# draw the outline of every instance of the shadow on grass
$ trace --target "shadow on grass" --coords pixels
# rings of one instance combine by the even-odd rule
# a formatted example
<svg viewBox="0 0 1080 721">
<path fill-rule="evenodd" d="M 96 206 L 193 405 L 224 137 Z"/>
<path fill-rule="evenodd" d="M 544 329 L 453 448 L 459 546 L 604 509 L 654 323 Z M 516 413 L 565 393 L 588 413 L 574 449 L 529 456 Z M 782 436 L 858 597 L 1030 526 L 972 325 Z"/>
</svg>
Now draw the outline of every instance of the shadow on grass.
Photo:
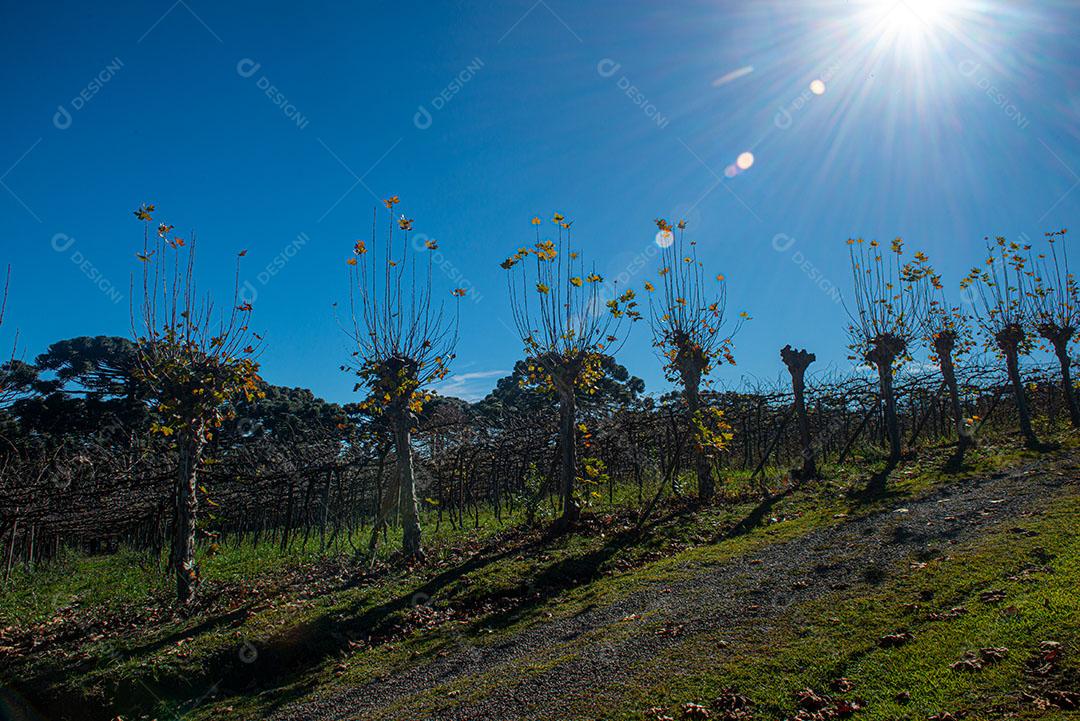
<svg viewBox="0 0 1080 721">
<path fill-rule="evenodd" d="M 584 555 L 565 559 L 550 566 L 540 573 L 528 587 L 528 592 L 522 603 L 510 610 L 484 620 L 484 627 L 491 629 L 505 629 L 520 621 L 532 610 L 565 591 L 596 580 L 602 576 L 604 565 L 621 551 L 636 546 L 656 527 L 674 521 L 678 524 L 692 524 L 694 514 L 699 508 L 695 503 L 687 503 L 652 521 L 644 528 L 630 528 L 615 534 L 601 547 Z M 760 525 L 778 502 L 796 490 L 792 487 L 761 500 L 749 513 L 728 529 L 718 534 L 708 542 L 714 544 L 747 534 Z M 586 612 L 594 607 L 590 606 L 581 611 Z"/>
<path fill-rule="evenodd" d="M 899 464 L 898 460 L 893 459 L 886 461 L 883 468 L 869 477 L 863 486 L 854 488 L 846 495 L 853 505 L 866 507 L 878 505 L 884 502 L 906 496 L 905 492 L 897 491 L 889 482 L 890 477 Z"/>
<path fill-rule="evenodd" d="M 546 567 L 529 582 L 496 594 L 475 598 L 474 603 L 478 606 L 501 600 L 511 601 L 511 607 L 485 616 L 481 623 L 484 630 L 497 632 L 512 627 L 551 599 L 569 590 L 596 580 L 604 574 L 605 565 L 622 551 L 637 546 L 650 530 L 664 523 L 691 524 L 696 506 L 685 504 L 655 519 L 645 528 L 628 528 L 611 535 L 603 545 L 584 554 L 562 559 Z M 304 637 L 340 634 L 350 628 L 374 628 L 415 603 L 415 599 L 434 598 L 437 593 L 465 575 L 483 566 L 523 551 L 520 546 L 496 555 L 477 559 L 443 573 L 418 587 L 409 594 L 370 610 L 349 624 L 330 624 L 324 617 Z M 713 539 L 713 543 L 748 533 L 759 525 L 776 503 L 792 491 L 788 490 L 765 499 L 729 530 Z M 479 637 L 479 623 L 458 631 L 459 637 L 428 651 L 421 659 L 431 660 L 445 655 L 449 646 L 462 644 Z M 315 683 L 294 684 L 286 694 L 281 694 L 265 712 L 277 711 L 310 692 Z M 283 681 L 290 669 L 280 664 L 284 649 L 268 649 L 266 655 L 277 657 L 276 679 Z M 543 546 L 559 534 L 550 533 L 529 546 Z M 265 688 L 269 669 L 253 670 Z M 308 645 L 306 640 L 292 636 L 289 642 L 291 646 Z M 309 656 L 305 661 L 306 670 L 313 670 L 318 662 Z M 305 668 L 292 667 L 293 678 L 304 673 Z M 447 670 L 448 678 L 460 667 L 452 666 Z"/>
<path fill-rule="evenodd" d="M 157 651 L 187 639 L 241 622 L 251 611 L 250 606 L 203 619 L 197 626 L 178 629 L 152 641 L 106 656 L 55 666 L 36 676 L 22 692 L 34 700 L 36 706 L 50 719 L 106 720 L 166 710 L 170 716 L 183 715 L 219 692 L 229 695 L 292 686 L 274 709 L 308 692 L 316 679 L 306 679 L 326 661 L 349 652 L 357 641 L 375 641 L 390 635 L 401 613 L 431 597 L 468 574 L 523 550 L 520 544 L 494 554 L 475 557 L 434 576 L 410 592 L 350 618 L 337 620 L 328 614 L 303 623 L 274 638 L 254 645 L 238 637 L 235 646 L 222 649 L 206 658 L 197 669 L 161 667 L 151 674 L 125 674 L 104 694 L 90 698 L 84 688 L 64 682 Z"/>
<path fill-rule="evenodd" d="M 974 469 L 969 465 L 965 465 L 964 460 L 969 446 L 962 443 L 958 443 L 955 450 L 943 466 L 943 471 L 950 475 L 954 475 Z"/>
<path fill-rule="evenodd" d="M 50 717 L 95 720 L 139 715 L 168 705 L 172 714 L 201 706 L 208 699 L 242 695 L 247 697 L 272 689 L 275 699 L 260 710 L 265 717 L 304 697 L 325 681 L 326 663 L 355 653 L 355 646 L 377 646 L 408 630 L 405 615 L 414 607 L 424 605 L 471 573 L 521 554 L 546 547 L 560 535 L 550 530 L 546 535 L 490 553 L 479 554 L 462 563 L 446 569 L 391 600 L 361 611 L 359 603 L 342 619 L 340 612 L 329 612 L 302 623 L 273 638 L 250 645 L 238 636 L 236 646 L 224 648 L 204 659 L 198 668 L 158 669 L 152 681 L 147 673 L 126 674 L 111 692 L 114 702 L 78 697 L 57 692 L 67 674 L 92 672 L 115 662 L 116 658 L 89 660 L 35 679 L 33 696 L 46 701 L 41 705 Z M 472 595 L 454 606 L 455 613 L 483 613 L 483 629 L 505 630 L 528 616 L 533 610 L 566 591 L 597 580 L 605 573 L 605 565 L 621 552 L 638 546 L 660 526 L 666 526 L 669 537 L 694 524 L 699 505 L 688 501 L 667 509 L 640 528 L 630 527 L 610 535 L 601 547 L 551 563 L 528 582 L 494 592 Z M 189 638 L 242 622 L 251 612 L 250 606 L 202 620 L 196 627 L 177 630 L 159 639 L 126 650 L 119 658 L 136 659 Z M 761 500 L 745 516 L 710 541 L 714 544 L 749 533 L 763 522 L 777 502 L 797 490 L 793 487 Z M 459 642 L 478 637 L 480 630 L 476 623 L 448 634 L 445 642 L 425 652 L 420 660 L 434 660 Z M 509 607 L 492 614 L 485 609 L 502 604 Z M 591 533 L 595 530 L 578 528 L 578 532 Z M 597 519 L 586 518 L 584 526 Z"/>
<path fill-rule="evenodd" d="M 559 534 L 549 533 L 546 537 L 487 556 L 476 557 L 462 565 L 447 570 L 420 585 L 410 593 L 367 611 L 354 619 L 338 622 L 323 617 L 283 639 L 280 644 L 260 650 L 260 659 L 266 654 L 268 667 L 248 669 L 247 677 L 262 688 L 277 687 L 278 695 L 269 711 L 277 710 L 310 692 L 319 680 L 310 676 L 321 662 L 340 652 L 348 652 L 348 644 L 328 644 L 324 638 L 347 636 L 352 630 L 376 633 L 421 597 L 424 602 L 469 573 L 533 547 L 544 547 Z M 509 601 L 509 608 L 486 614 L 480 623 L 460 628 L 456 635 L 447 635 L 447 642 L 425 653 L 419 660 L 432 660 L 455 647 L 468 648 L 470 640 L 479 637 L 481 623 L 484 630 L 504 630 L 527 618 L 531 612 L 567 590 L 596 581 L 605 571 L 605 565 L 622 551 L 638 545 L 660 526 L 675 523 L 674 532 L 683 524 L 692 524 L 700 506 L 685 502 L 652 519 L 644 528 L 630 528 L 614 533 L 599 547 L 582 554 L 564 558 L 547 566 L 529 582 L 494 594 L 478 595 L 468 599 L 475 608 L 498 601 Z M 908 497 L 908 493 L 888 482 L 898 463 L 888 463 L 859 489 L 849 494 L 850 501 L 868 511 L 896 499 Z M 801 488 L 793 486 L 762 499 L 742 518 L 712 539 L 713 544 L 749 534 L 767 519 L 778 502 Z M 462 669 L 460 665 L 449 664 L 445 672 L 447 680 Z M 879 582 L 877 570 L 869 568 L 866 580 L 871 583 Z M 454 609 L 471 611 L 468 605 Z M 898 536 L 894 542 L 907 540 Z"/>
<path fill-rule="evenodd" d="M 796 490 L 794 485 L 784 490 L 768 496 L 755 506 L 747 516 L 742 519 L 730 529 L 721 533 L 714 539 L 714 543 L 748 534 L 755 528 L 760 525 L 766 516 L 780 500 L 792 494 Z"/>
<path fill-rule="evenodd" d="M 1040 441 L 1035 444 L 1030 446 L 1026 446 L 1027 450 L 1028 450 L 1040 453 L 1047 453 L 1056 451 L 1062 449 L 1062 444 L 1058 442 L 1046 442 Z"/>
</svg>

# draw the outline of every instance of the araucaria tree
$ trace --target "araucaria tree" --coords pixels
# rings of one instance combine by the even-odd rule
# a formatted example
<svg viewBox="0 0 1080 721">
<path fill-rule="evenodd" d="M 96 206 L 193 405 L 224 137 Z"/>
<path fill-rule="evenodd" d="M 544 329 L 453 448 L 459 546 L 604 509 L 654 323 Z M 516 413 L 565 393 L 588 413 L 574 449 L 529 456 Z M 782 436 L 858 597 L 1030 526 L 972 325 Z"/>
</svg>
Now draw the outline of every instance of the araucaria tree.
<svg viewBox="0 0 1080 721">
<path fill-rule="evenodd" d="M 993 243 L 987 242 L 988 256 L 984 267 L 975 267 L 962 282 L 962 288 L 974 287 L 979 301 L 977 305 L 977 320 L 988 346 L 993 344 L 1006 363 L 1007 373 L 1013 389 L 1015 404 L 1024 441 L 1029 448 L 1039 448 L 1039 442 L 1033 430 L 1026 393 L 1019 369 L 1019 357 L 1030 352 L 1032 344 L 1026 329 L 1030 316 L 1032 293 L 1028 288 L 1029 272 L 1025 256 L 1031 246 L 1023 246 L 999 236 Z"/>
<path fill-rule="evenodd" d="M 580 515 L 582 502 L 577 492 L 577 457 L 576 392 L 591 393 L 603 373 L 603 354 L 614 354 L 626 337 L 620 333 L 625 322 L 640 319 L 634 291 L 614 289 L 609 297 L 604 294 L 604 278 L 594 270 L 587 272 L 579 251 L 573 247 L 570 229 L 572 223 L 556 212 L 552 221 L 556 227 L 556 239 L 541 239 L 539 216 L 532 218 L 536 241 L 532 247 L 521 247 L 501 265 L 508 273 L 508 286 L 513 316 L 524 345 L 529 374 L 525 382 L 557 396 L 560 414 L 558 444 L 562 514 L 560 525 L 565 527 L 576 522 Z"/>
<path fill-rule="evenodd" d="M 373 415 L 383 416 L 393 436 L 396 455 L 396 491 L 388 491 L 374 531 L 385 525 L 395 499 L 403 526 L 402 551 L 407 559 L 423 558 L 423 552 L 412 448 L 412 433 L 423 406 L 432 396 L 430 384 L 446 377 L 457 340 L 457 317 L 445 315 L 443 304 L 436 301 L 432 287 L 432 251 L 438 248 L 436 240 L 426 240 L 419 251 L 409 244 L 414 221 L 404 215 L 394 218 L 397 195 L 383 201 L 390 215 L 380 244 L 377 216 L 373 216 L 371 241 L 357 240 L 349 258 L 351 327 L 348 332 L 356 346 L 351 362 L 341 367 L 359 378 L 353 390 L 364 390 L 367 396 L 359 406 Z M 427 259 L 418 272 L 417 252 L 427 252 Z M 464 296 L 464 289 L 452 290 L 454 299 Z"/>
<path fill-rule="evenodd" d="M 254 360 L 260 337 L 248 329 L 252 306 L 239 300 L 239 256 L 231 306 L 227 312 L 217 312 L 210 296 L 200 296 L 195 283 L 195 241 L 186 242 L 172 233 L 174 226 L 162 223 L 151 233 L 153 205 L 143 205 L 134 214 L 144 225 L 144 248 L 136 257 L 143 263 L 141 309 L 132 308 L 132 332 L 136 348 L 136 377 L 145 387 L 154 417 L 152 431 L 169 439 L 176 454 L 169 567 L 176 575 L 178 601 L 187 605 L 194 600 L 198 582 L 195 547 L 198 500 L 197 478 L 207 445 L 224 422 L 235 417 L 234 402 L 241 398 L 251 401 L 260 395 L 258 365 Z"/>
<path fill-rule="evenodd" d="M 848 311 L 851 318 L 849 329 L 853 359 L 861 360 L 877 370 L 889 449 L 888 466 L 894 466 L 901 457 L 901 436 L 894 389 L 894 370 L 901 361 L 909 358 L 909 346 L 917 327 L 916 297 L 911 286 L 910 266 L 902 265 L 903 243 L 899 237 L 893 240 L 888 251 L 883 251 L 876 240 L 867 243 L 860 239 L 848 239 L 853 281 L 855 312 Z"/>
<path fill-rule="evenodd" d="M 915 254 L 915 261 L 909 266 L 915 281 L 913 287 L 918 297 L 917 305 L 921 310 L 919 321 L 919 333 L 931 353 L 930 360 L 938 364 L 949 396 L 950 406 L 958 436 L 958 449 L 956 460 L 960 461 L 974 440 L 963 412 L 955 366 L 956 361 L 972 349 L 973 343 L 970 320 L 958 306 L 951 306 L 947 301 L 941 276 L 931 267 L 928 256 L 920 252 Z"/>
<path fill-rule="evenodd" d="M 702 407 L 700 388 L 720 361 L 734 366 L 733 338 L 747 315 L 744 311 L 732 324 L 727 315 L 727 285 L 723 275 L 715 275 L 715 281 L 707 279 L 703 264 L 697 257 L 696 242 L 685 239 L 686 222 L 681 220 L 673 226 L 664 219 L 656 219 L 658 243 L 661 247 L 660 289 L 646 281 L 645 289 L 650 295 L 651 322 L 655 346 L 663 356 L 666 379 L 681 384 L 687 410 L 694 466 L 698 481 L 699 499 L 710 500 L 716 492 L 712 471 L 713 456 L 722 450 L 730 435 L 720 409 Z"/>
<path fill-rule="evenodd" d="M 1072 426 L 1080 429 L 1080 415 L 1071 378 L 1071 360 L 1069 354 L 1069 344 L 1076 340 L 1076 332 L 1080 322 L 1080 292 L 1076 280 L 1069 267 L 1065 238 L 1067 230 L 1063 229 L 1058 231 L 1045 233 L 1048 244 L 1048 251 L 1030 259 L 1033 276 L 1030 290 L 1032 322 L 1035 332 L 1049 343 L 1060 364 L 1063 390 Z"/>
</svg>

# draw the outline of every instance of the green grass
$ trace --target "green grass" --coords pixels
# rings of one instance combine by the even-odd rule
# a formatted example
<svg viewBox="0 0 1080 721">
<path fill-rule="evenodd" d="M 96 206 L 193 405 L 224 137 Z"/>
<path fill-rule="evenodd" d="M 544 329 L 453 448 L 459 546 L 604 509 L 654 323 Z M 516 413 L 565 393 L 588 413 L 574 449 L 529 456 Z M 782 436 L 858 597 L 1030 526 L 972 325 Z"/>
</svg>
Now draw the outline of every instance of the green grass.
<svg viewBox="0 0 1080 721">
<path fill-rule="evenodd" d="M 77 601 L 85 606 L 102 607 L 134 603 L 164 590 L 165 580 L 160 571 L 152 567 L 145 555 L 124 549 L 114 555 L 85 557 L 66 551 L 57 559 L 33 571 L 17 568 L 0 594 L 0 625 L 27 625 L 47 621 L 57 610 Z"/>
<path fill-rule="evenodd" d="M 753 701 L 760 718 L 785 718 L 795 712 L 795 694 L 803 688 L 866 703 L 858 718 L 867 720 L 924 719 L 935 713 L 965 711 L 968 719 L 1004 718 L 1004 711 L 1020 712 L 1019 695 L 1030 683 L 1024 672 L 1042 640 L 1059 641 L 1065 648 L 1062 676 L 1080 679 L 1080 601 L 1076 587 L 1080 576 L 1080 499 L 1073 494 L 1040 519 L 1015 524 L 1040 534 L 1032 538 L 1000 529 L 880 588 L 866 587 L 830 594 L 790 611 L 763 636 L 760 628 L 741 638 L 722 633 L 696 636 L 640 670 L 633 684 L 597 691 L 598 702 L 589 709 L 589 718 L 640 719 L 643 709 L 659 705 L 673 712 L 686 701 L 707 704 L 725 688 L 733 687 Z M 979 672 L 957 671 L 949 668 L 964 652 L 992 646 L 1009 648 L 1008 658 Z M 899 648 L 879 648 L 879 637 L 902 630 L 912 632 L 915 640 Z M 995 605 L 980 601 L 980 593 L 992 589 L 1005 591 L 1005 600 Z M 945 611 L 962 606 L 967 612 L 949 620 L 929 620 L 929 613 Z M 831 689 L 832 682 L 842 677 L 849 679 L 854 690 L 840 694 Z M 1043 717 L 1027 709 L 1028 718 L 1077 718 L 1080 714 L 1050 711 Z M 1048 572 L 1029 570 L 1042 564 L 1044 550 L 1051 558 Z M 909 703 L 896 702 L 899 692 L 911 694 Z M 653 668 L 675 670 L 659 677 Z"/>
<path fill-rule="evenodd" d="M 7 583 L 0 587 L 0 625 L 27 625 L 47 621 L 60 609 L 73 603 L 105 611 L 126 609 L 130 604 L 153 600 L 167 605 L 174 590 L 171 579 L 164 574 L 165 554 L 156 561 L 145 553 L 122 547 L 117 553 L 93 556 L 82 555 L 66 550 L 57 558 L 32 570 L 16 567 Z M 196 550 L 203 585 L 209 589 L 240 584 L 255 585 L 271 583 L 284 572 L 299 570 L 325 560 L 338 560 L 359 566 L 370 562 L 369 558 L 355 559 L 351 548 L 367 549 L 371 530 L 366 527 L 337 542 L 334 549 L 323 549 L 316 532 L 304 542 L 301 531 L 284 551 L 272 540 L 265 540 L 255 547 L 247 539 L 240 545 L 229 542 L 212 551 L 208 543 L 200 543 Z M 424 532 L 429 556 L 438 564 L 457 546 L 482 543 L 498 532 L 522 523 L 520 514 L 505 515 L 500 523 L 490 509 L 481 509 L 478 524 L 469 516 L 464 528 L 455 528 L 445 519 L 437 525 L 434 511 L 424 515 Z M 385 562 L 397 549 L 395 532 L 392 528 L 387 544 L 380 538 L 376 558 Z"/>
<path fill-rule="evenodd" d="M 371 681 L 454 648 L 464 636 L 470 643 L 494 643 L 510 633 L 551 616 L 574 615 L 591 604 L 608 602 L 653 580 L 681 578 L 700 565 L 713 564 L 883 507 L 942 485 L 1021 464 L 1031 454 L 987 445 L 971 454 L 969 470 L 952 476 L 940 471 L 946 451 L 939 448 L 901 466 L 893 476 L 890 500 L 868 504 L 846 492 L 865 483 L 868 470 L 865 459 L 827 470 L 831 480 L 809 485 L 777 500 L 748 532 L 728 537 L 732 528 L 757 509 L 757 501 L 742 501 L 699 508 L 683 500 L 664 503 L 643 535 L 634 533 L 631 509 L 638 507 L 636 487 L 618 486 L 612 503 L 605 487 L 595 501 L 585 528 L 573 535 L 545 538 L 541 529 L 523 528 L 520 508 L 500 525 L 490 513 L 481 513 L 479 526 L 468 516 L 465 529 L 452 529 L 445 519 L 437 534 L 430 514 L 425 520 L 431 563 L 413 569 L 392 565 L 361 585 L 345 586 L 337 577 L 355 563 L 349 558 L 327 559 L 315 540 L 282 554 L 275 544 L 225 546 L 214 556 L 201 555 L 206 594 L 216 599 L 208 610 L 188 619 L 167 613 L 170 585 L 157 569 L 130 552 L 91 558 L 66 556 L 55 564 L 20 576 L 0 594 L 0 623 L 21 627 L 47 620 L 76 600 L 64 613 L 79 619 L 121 617 L 134 608 L 150 619 L 136 633 L 106 633 L 102 640 L 68 640 L 4 673 L 6 681 L 39 696 L 63 698 L 102 710 L 103 719 L 116 698 L 128 700 L 126 711 L 139 710 L 164 715 L 187 707 L 215 681 L 255 677 L 267 690 L 201 703 L 190 718 L 212 718 L 230 706 L 230 718 L 261 718 L 268 705 L 312 689 L 322 692 Z M 419 628 L 412 599 L 417 591 L 431 597 L 430 606 L 437 614 L 456 614 L 455 623 Z M 392 643 L 352 646 L 333 632 L 360 637 L 359 632 L 374 627 Z M 735 497 L 747 489 L 748 479 L 737 476 L 726 488 Z M 250 666 L 237 660 L 249 643 L 260 659 Z M 555 659 L 536 659 L 519 673 L 536 673 Z M 366 549 L 367 531 L 357 533 L 352 543 Z M 645 498 L 656 492 L 646 484 Z"/>
</svg>

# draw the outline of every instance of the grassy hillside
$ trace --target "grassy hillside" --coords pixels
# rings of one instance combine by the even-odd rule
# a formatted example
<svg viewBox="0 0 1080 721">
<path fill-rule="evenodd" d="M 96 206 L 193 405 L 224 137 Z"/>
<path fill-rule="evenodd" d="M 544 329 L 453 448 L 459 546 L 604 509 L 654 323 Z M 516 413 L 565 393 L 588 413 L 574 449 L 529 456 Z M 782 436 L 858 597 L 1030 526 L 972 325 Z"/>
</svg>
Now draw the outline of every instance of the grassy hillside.
<svg viewBox="0 0 1080 721">
<path fill-rule="evenodd" d="M 930 450 L 896 470 L 886 495 L 868 496 L 861 491 L 874 467 L 861 464 L 827 470 L 828 480 L 779 489 L 765 501 L 746 501 L 734 481 L 723 500 L 702 508 L 683 498 L 666 498 L 643 524 L 635 498 L 600 500 L 574 535 L 549 536 L 546 525 L 482 518 L 469 529 L 440 528 L 427 562 L 408 567 L 387 556 L 369 568 L 348 557 L 325 557 L 314 544 L 290 554 L 246 548 L 203 549 L 205 593 L 194 614 L 176 615 L 160 572 L 132 553 L 90 558 L 71 557 L 15 579 L 0 599 L 4 681 L 47 718 L 226 718 L 304 717 L 288 703 L 313 699 L 311 718 L 337 718 L 350 703 L 341 697 L 379 687 L 388 699 L 346 717 L 418 718 L 505 703 L 522 715 L 528 701 L 499 699 L 515 688 L 541 702 L 529 682 L 564 696 L 557 709 L 568 718 L 833 718 L 849 712 L 871 719 L 916 718 L 967 711 L 969 718 L 1060 717 L 1080 670 L 1080 529 L 1075 522 L 1080 506 L 1073 441 L 1065 438 L 1062 449 L 1040 456 L 984 444 L 960 473 L 942 472 L 948 449 Z M 1024 514 L 982 525 L 977 507 L 961 522 L 963 533 L 926 543 L 901 537 L 879 562 L 867 562 L 860 544 L 827 549 L 840 579 L 796 563 L 790 550 L 901 519 L 916 501 L 947 525 L 936 494 L 971 490 L 979 479 L 1008 476 L 1018 483 L 1057 478 Z M 736 624 L 718 629 L 694 622 L 695 596 L 683 594 L 707 577 Z M 689 609 L 680 623 L 659 612 L 615 613 L 666 595 Z M 571 640 L 537 642 L 575 624 L 583 630 Z M 976 655 L 972 671 L 949 668 L 969 651 Z M 753 591 L 779 581 L 793 593 Z M 971 503 L 993 508 L 995 500 L 975 495 Z M 581 681 L 561 687 L 567 675 Z"/>
</svg>

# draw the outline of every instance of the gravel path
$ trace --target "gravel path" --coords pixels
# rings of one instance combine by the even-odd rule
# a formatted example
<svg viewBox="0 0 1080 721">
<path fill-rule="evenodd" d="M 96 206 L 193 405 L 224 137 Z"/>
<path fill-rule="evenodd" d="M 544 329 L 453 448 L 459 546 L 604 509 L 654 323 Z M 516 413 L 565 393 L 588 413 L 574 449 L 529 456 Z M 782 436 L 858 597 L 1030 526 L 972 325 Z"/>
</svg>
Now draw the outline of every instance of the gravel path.
<svg viewBox="0 0 1080 721">
<path fill-rule="evenodd" d="M 965 481 L 884 512 L 815 531 L 798 539 L 765 547 L 760 552 L 696 571 L 693 579 L 648 585 L 610 604 L 593 608 L 570 618 L 536 624 L 493 646 L 463 646 L 460 651 L 371 684 L 346 690 L 327 697 L 296 702 L 272 717 L 278 721 L 320 721 L 385 718 L 418 719 L 417 713 L 388 714 L 387 708 L 455 679 L 495 672 L 514 683 L 498 684 L 479 701 L 465 701 L 428 718 L 462 721 L 476 719 L 567 719 L 572 705 L 587 701 L 597 688 L 627 681 L 641 664 L 691 635 L 717 629 L 744 630 L 765 626 L 788 607 L 864 580 L 869 568 L 884 579 L 907 567 L 905 562 L 934 545 L 976 537 L 985 526 L 1004 522 L 1043 509 L 1057 494 L 1057 489 L 1075 478 L 1075 472 L 1061 473 L 1061 457 L 1039 461 L 1010 473 L 978 481 Z M 682 625 L 678 635 L 657 635 L 657 627 Z M 543 663 L 544 671 L 521 673 L 529 663 Z M 634 614 L 646 617 L 634 625 L 619 622 Z"/>
</svg>

